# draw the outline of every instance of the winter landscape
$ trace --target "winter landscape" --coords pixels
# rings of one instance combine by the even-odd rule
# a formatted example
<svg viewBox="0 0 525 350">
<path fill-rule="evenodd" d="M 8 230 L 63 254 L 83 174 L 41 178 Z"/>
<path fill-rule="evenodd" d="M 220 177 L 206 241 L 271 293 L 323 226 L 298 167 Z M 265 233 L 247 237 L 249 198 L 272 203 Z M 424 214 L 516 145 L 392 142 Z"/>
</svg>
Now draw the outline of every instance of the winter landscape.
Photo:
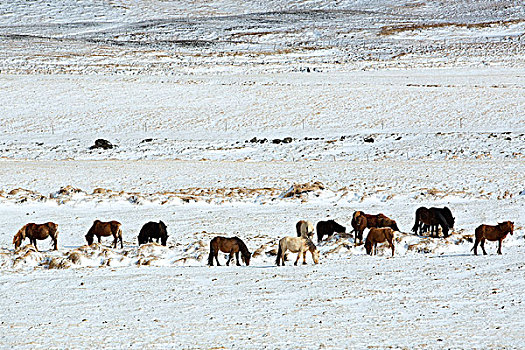
<svg viewBox="0 0 525 350">
<path fill-rule="evenodd" d="M 525 7 L 520 1 L 387 1 L 176 1 L 28 1 L 16 0 L 0 2 L 0 292 L 0 347 L 25 349 L 76 348 L 242 348 L 338 348 L 518 349 L 524 347 L 525 303 Z M 330 219 L 346 227 L 346 231 L 315 242 L 321 254 L 317 265 L 308 252 L 306 265 L 293 266 L 296 254 L 290 253 L 285 267 L 275 265 L 279 238 L 294 235 L 298 220 L 320 221 Z M 372 257 L 354 240 L 351 223 L 353 212 L 382 213 L 396 220 L 400 230 L 394 233 L 395 257 L 384 243 Z M 251 265 L 208 267 L 209 241 L 216 236 L 240 237 L 252 254 Z M 450 236 L 436 238 L 412 233 L 417 207 L 450 207 L 456 221 Z M 497 242 L 486 242 L 487 255 L 473 255 L 475 229 L 482 224 L 495 225 L 504 221 L 514 221 L 514 232 L 503 240 L 502 255 L 496 254 Z M 58 250 L 53 250 L 51 239 L 38 242 L 38 251 L 26 238 L 16 250 L 12 238 L 25 223 L 58 223 Z M 120 221 L 125 245 L 112 248 L 112 237 L 87 246 L 85 235 L 95 219 Z M 137 235 L 146 221 L 165 221 L 169 236 L 166 246 L 154 243 L 138 246 Z M 218 255 L 223 266 L 228 254 Z"/>
</svg>

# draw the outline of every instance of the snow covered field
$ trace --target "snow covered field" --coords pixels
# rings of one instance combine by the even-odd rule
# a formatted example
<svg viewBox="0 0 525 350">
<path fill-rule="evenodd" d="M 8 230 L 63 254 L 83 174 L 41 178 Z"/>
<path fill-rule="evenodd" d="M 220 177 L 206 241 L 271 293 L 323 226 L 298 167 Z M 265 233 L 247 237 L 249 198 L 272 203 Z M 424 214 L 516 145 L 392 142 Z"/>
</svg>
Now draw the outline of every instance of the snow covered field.
<svg viewBox="0 0 525 350">
<path fill-rule="evenodd" d="M 14 1 L 0 3 L 0 293 L 0 348 L 458 348 L 522 348 L 524 322 L 525 178 L 525 6 L 515 1 L 335 1 L 238 2 L 233 0 L 207 1 Z M 369 257 L 349 234 L 339 234 L 319 244 L 320 264 L 293 267 L 293 253 L 286 267 L 275 267 L 275 252 L 279 238 L 295 234 L 295 223 L 302 218 L 315 222 L 331 218 L 348 228 L 354 210 L 386 214 L 398 222 L 395 258 L 382 246 L 378 256 Z M 206 267 L 210 239 L 217 235 L 241 237 L 254 255 L 250 266 Z M 457 220 L 449 239 L 413 236 L 414 212 L 419 206 L 449 206 Z M 482 223 L 493 224 L 507 220 L 515 221 L 514 235 L 505 237 L 502 256 L 496 255 L 497 243 L 487 242 L 488 256 L 472 256 L 474 229 Z M 13 250 L 12 237 L 26 222 L 58 222 L 59 250 L 53 252 L 49 241 L 38 241 L 38 252 L 26 240 L 20 250 Z M 84 236 L 95 219 L 121 221 L 125 248 L 110 249 L 111 239 L 87 247 Z M 138 248 L 136 238 L 143 223 L 162 220 L 168 225 L 168 247 L 149 244 Z M 315 190 L 289 197 L 291 186 L 314 183 Z M 111 141 L 115 149 L 89 149 L 99 137 Z"/>
</svg>

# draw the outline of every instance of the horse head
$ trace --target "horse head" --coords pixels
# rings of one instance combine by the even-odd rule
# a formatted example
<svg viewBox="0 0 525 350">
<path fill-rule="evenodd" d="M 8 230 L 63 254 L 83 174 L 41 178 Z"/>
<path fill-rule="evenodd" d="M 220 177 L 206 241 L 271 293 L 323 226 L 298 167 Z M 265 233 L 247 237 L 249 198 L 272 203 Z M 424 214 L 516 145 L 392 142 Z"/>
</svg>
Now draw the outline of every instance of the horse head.
<svg viewBox="0 0 525 350">
<path fill-rule="evenodd" d="M 93 244 L 94 238 L 94 236 L 92 232 L 91 231 L 89 232 L 85 235 L 86 240 L 88 244 L 89 245 Z"/>
<path fill-rule="evenodd" d="M 391 228 L 394 230 L 399 232 L 400 231 L 395 220 L 391 220 L 391 222 L 389 226 Z"/>
<path fill-rule="evenodd" d="M 498 227 L 499 225 L 502 230 L 503 230 L 510 233 L 512 235 L 513 235 L 514 225 L 514 223 L 510 221 L 506 221 L 502 223 L 498 223 Z"/>
<path fill-rule="evenodd" d="M 241 259 L 246 266 L 249 266 L 251 258 L 251 254 L 249 251 L 246 253 L 241 252 Z"/>
<path fill-rule="evenodd" d="M 447 207 L 445 206 L 443 209 L 443 213 L 448 224 L 449 228 L 453 228 L 455 223 L 455 219 L 452 214 L 451 210 Z"/>
<path fill-rule="evenodd" d="M 339 224 L 333 220 L 330 220 L 330 221 L 332 225 L 332 229 L 334 232 L 341 233 L 346 233 L 346 227 L 343 226 Z"/>
<path fill-rule="evenodd" d="M 369 255 L 373 254 L 372 253 L 372 242 L 370 240 L 366 240 L 364 245 L 366 250 L 366 253 Z"/>
<path fill-rule="evenodd" d="M 15 235 L 13 238 L 13 243 L 15 246 L 15 250 L 19 248 L 21 244 L 21 243 L 26 237 L 26 232 L 27 225 L 24 225 Z"/>
<path fill-rule="evenodd" d="M 312 251 L 311 250 L 312 258 L 315 264 L 318 264 L 319 262 L 319 251 L 320 250 L 316 249 Z"/>
<path fill-rule="evenodd" d="M 162 221 L 159 221 L 159 226 L 161 241 L 162 245 L 166 246 L 167 241 L 168 237 L 167 228 L 166 224 Z"/>
<path fill-rule="evenodd" d="M 147 235 L 143 234 L 142 231 L 140 231 L 138 237 L 138 244 L 140 245 L 148 243 L 148 239 Z M 86 234 L 86 239 L 88 239 L 87 235 Z M 89 240 L 88 241 L 89 243 Z"/>
</svg>

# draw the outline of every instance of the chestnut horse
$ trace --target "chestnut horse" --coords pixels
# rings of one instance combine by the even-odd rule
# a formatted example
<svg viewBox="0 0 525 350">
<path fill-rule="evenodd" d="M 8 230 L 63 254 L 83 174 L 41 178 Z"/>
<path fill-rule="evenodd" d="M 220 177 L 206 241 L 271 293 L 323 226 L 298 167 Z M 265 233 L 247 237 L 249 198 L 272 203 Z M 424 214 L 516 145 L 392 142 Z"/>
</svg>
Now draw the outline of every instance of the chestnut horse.
<svg viewBox="0 0 525 350">
<path fill-rule="evenodd" d="M 473 248 L 470 250 L 474 250 L 474 254 L 477 255 L 477 247 L 479 243 L 485 256 L 487 254 L 484 247 L 485 240 L 494 241 L 499 241 L 497 253 L 501 255 L 502 240 L 506 237 L 509 232 L 513 236 L 514 223 L 510 221 L 505 221 L 495 226 L 487 225 L 481 225 L 475 229 L 475 242 Z"/>
<path fill-rule="evenodd" d="M 421 207 L 416 210 L 415 217 L 415 223 L 412 230 L 415 234 L 419 233 L 423 233 L 426 229 L 430 228 L 430 237 L 437 237 L 438 233 L 438 226 L 441 226 L 445 238 L 448 237 L 449 229 L 454 227 L 455 219 L 452 214 L 448 207 L 440 208 L 433 207 L 429 208 Z"/>
<path fill-rule="evenodd" d="M 285 263 L 285 254 L 288 249 L 293 253 L 298 253 L 296 260 L 294 264 L 296 266 L 301 255 L 303 256 L 303 264 L 306 264 L 306 255 L 307 251 L 310 251 L 313 260 L 316 265 L 319 261 L 319 251 L 313 242 L 309 238 L 303 237 L 285 237 L 279 240 L 279 246 L 276 261 L 277 266 L 280 266 L 281 262 L 284 267 Z"/>
<path fill-rule="evenodd" d="M 234 253 L 236 260 L 237 266 L 240 266 L 239 253 L 240 251 L 242 260 L 248 267 L 250 263 L 251 254 L 245 244 L 240 238 L 236 237 L 229 238 L 218 236 L 210 240 L 210 251 L 208 261 L 208 266 L 213 266 L 213 259 L 215 258 L 218 267 L 220 264 L 218 258 L 218 254 L 220 250 L 225 253 L 229 253 L 229 257 L 226 263 L 229 266 L 230 261 L 233 259 Z"/>
<path fill-rule="evenodd" d="M 13 242 L 16 250 L 20 247 L 21 243 L 25 238 L 29 238 L 31 244 L 38 250 L 36 240 L 42 240 L 48 237 L 52 239 L 54 246 L 54 250 L 57 250 L 58 224 L 51 222 L 46 223 L 42 224 L 29 223 L 23 226 L 15 235 L 13 239 Z"/>
<path fill-rule="evenodd" d="M 99 244 L 101 241 L 101 237 L 113 236 L 114 239 L 113 246 L 116 249 L 118 240 L 120 240 L 121 248 L 123 248 L 123 244 L 122 231 L 120 227 L 122 225 L 117 221 L 102 222 L 99 220 L 95 220 L 92 226 L 89 230 L 85 237 L 89 246 L 92 244 L 95 236 L 97 236 Z"/>
<path fill-rule="evenodd" d="M 376 215 L 370 214 L 366 214 L 361 211 L 356 211 L 353 215 L 352 223 L 353 230 L 356 234 L 355 240 L 357 244 L 357 238 L 361 243 L 363 236 L 363 232 L 365 228 L 374 228 L 389 227 L 396 231 L 399 231 L 396 221 L 389 218 L 381 213 Z"/>
<path fill-rule="evenodd" d="M 296 227 L 297 237 L 306 237 L 311 239 L 313 237 L 314 233 L 314 228 L 312 223 L 308 221 L 304 220 L 301 220 L 297 222 Z"/>
<path fill-rule="evenodd" d="M 374 255 L 378 254 L 377 253 L 377 243 L 382 243 L 386 241 L 388 242 L 390 247 L 392 251 L 392 256 L 394 256 L 394 251 L 395 249 L 393 241 L 394 236 L 393 229 L 389 228 L 371 228 L 366 239 L 365 243 L 365 247 L 367 254 L 372 255 L 372 248 L 374 248 Z"/>
</svg>

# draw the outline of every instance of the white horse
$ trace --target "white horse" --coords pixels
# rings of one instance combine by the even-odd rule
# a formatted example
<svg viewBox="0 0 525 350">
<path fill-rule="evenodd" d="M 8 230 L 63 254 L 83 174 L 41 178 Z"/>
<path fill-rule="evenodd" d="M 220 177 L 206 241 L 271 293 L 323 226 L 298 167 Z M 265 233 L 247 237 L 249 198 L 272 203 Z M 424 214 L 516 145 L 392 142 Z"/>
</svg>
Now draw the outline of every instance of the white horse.
<svg viewBox="0 0 525 350">
<path fill-rule="evenodd" d="M 308 221 L 304 220 L 299 220 L 296 225 L 297 237 L 303 237 L 311 239 L 313 237 L 314 233 L 314 227 L 312 223 Z"/>
<path fill-rule="evenodd" d="M 293 253 L 298 253 L 297 258 L 294 264 L 296 266 L 298 262 L 301 255 L 303 255 L 303 264 L 306 264 L 306 255 L 307 251 L 311 251 L 312 258 L 315 264 L 318 264 L 319 260 L 319 251 L 316 247 L 314 243 L 308 238 L 302 237 L 283 237 L 279 242 L 279 246 L 276 261 L 277 266 L 280 266 L 281 262 L 284 267 L 285 263 L 285 254 L 288 249 Z"/>
</svg>

